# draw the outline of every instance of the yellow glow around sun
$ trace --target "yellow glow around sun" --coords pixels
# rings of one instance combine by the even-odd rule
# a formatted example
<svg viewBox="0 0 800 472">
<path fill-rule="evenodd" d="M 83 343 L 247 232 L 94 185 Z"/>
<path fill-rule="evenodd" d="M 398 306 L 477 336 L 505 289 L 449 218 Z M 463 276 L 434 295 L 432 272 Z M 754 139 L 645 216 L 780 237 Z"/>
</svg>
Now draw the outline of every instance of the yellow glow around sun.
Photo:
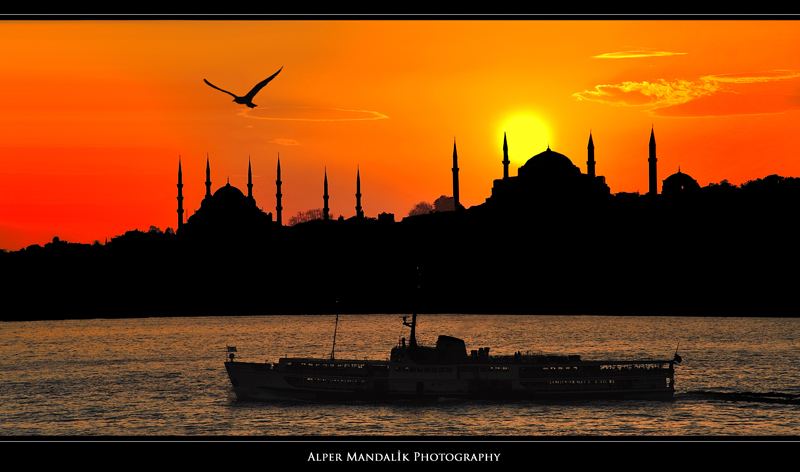
<svg viewBox="0 0 800 472">
<path fill-rule="evenodd" d="M 537 119 L 525 116 L 521 116 L 513 119 L 507 122 L 501 132 L 501 136 L 504 131 L 505 133 L 508 145 L 509 159 L 513 164 L 522 165 L 533 156 L 546 150 L 549 143 L 549 139 L 546 127 Z"/>
</svg>

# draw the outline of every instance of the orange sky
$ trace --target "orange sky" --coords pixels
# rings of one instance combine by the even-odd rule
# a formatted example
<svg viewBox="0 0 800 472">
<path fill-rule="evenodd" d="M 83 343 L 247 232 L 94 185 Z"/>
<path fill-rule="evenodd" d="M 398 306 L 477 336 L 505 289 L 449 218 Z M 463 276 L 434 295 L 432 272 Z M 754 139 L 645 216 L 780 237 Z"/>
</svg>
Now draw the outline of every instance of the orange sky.
<svg viewBox="0 0 800 472">
<path fill-rule="evenodd" d="M 467 207 L 482 203 L 491 194 L 492 180 L 502 176 L 502 133 L 508 131 L 512 175 L 530 157 L 550 145 L 585 172 L 587 138 L 592 130 L 598 174 L 605 176 L 612 192 L 646 192 L 649 127 L 656 129 L 659 182 L 680 168 L 703 186 L 726 179 L 736 184 L 768 175 L 800 176 L 800 23 L 787 21 L 212 21 L 53 21 L 0 22 L 3 57 L 0 69 L 0 248 L 13 250 L 59 238 L 73 242 L 102 241 L 133 229 L 177 227 L 177 159 L 183 166 L 185 206 L 190 216 L 204 195 L 205 159 L 210 156 L 214 190 L 227 182 L 245 190 L 248 157 L 252 160 L 256 204 L 274 213 L 276 159 L 281 154 L 284 221 L 298 212 L 321 207 L 323 172 L 327 166 L 331 210 L 335 215 L 354 216 L 356 169 L 360 167 L 364 214 L 394 213 L 398 222 L 418 202 L 452 194 L 452 140 L 458 144 L 461 202 Z M 283 71 L 254 98 L 257 108 L 250 110 L 203 83 L 204 79 L 240 95 L 282 67 Z"/>
</svg>

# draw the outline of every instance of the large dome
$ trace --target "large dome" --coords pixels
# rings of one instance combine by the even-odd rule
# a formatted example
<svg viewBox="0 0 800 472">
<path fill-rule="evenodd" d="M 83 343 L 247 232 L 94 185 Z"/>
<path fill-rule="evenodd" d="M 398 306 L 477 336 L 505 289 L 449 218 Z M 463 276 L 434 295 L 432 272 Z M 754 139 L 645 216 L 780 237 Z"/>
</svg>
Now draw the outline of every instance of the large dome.
<svg viewBox="0 0 800 472">
<path fill-rule="evenodd" d="M 556 176 L 565 175 L 581 175 L 580 169 L 574 165 L 568 157 L 560 153 L 550 150 L 549 145 L 546 150 L 530 158 L 524 165 L 519 168 L 518 176 L 533 175 L 543 176 L 546 175 Z"/>
<path fill-rule="evenodd" d="M 223 205 L 232 204 L 242 204 L 246 199 L 245 195 L 237 188 L 228 183 L 214 192 L 213 197 L 216 202 Z"/>
</svg>

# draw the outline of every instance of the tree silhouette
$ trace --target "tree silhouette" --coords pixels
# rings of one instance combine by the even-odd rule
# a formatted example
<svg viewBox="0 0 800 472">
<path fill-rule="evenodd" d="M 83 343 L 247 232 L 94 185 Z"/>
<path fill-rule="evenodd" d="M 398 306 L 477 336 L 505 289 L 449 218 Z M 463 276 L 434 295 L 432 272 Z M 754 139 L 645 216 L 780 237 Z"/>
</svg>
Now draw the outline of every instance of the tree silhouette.
<svg viewBox="0 0 800 472">
<path fill-rule="evenodd" d="M 409 213 L 408 216 L 413 216 L 426 214 L 430 213 L 434 211 L 434 206 L 427 202 L 423 201 L 416 204 Z"/>
<path fill-rule="evenodd" d="M 289 219 L 288 225 L 291 226 L 313 220 L 323 219 L 323 208 L 318 208 L 305 211 L 300 211 L 294 216 Z M 331 220 L 335 219 L 335 216 L 329 212 L 329 219 Z"/>
<path fill-rule="evenodd" d="M 454 197 L 449 197 L 445 195 L 442 195 L 434 201 L 433 205 L 434 211 L 439 212 L 451 211 L 455 211 L 455 201 Z"/>
</svg>

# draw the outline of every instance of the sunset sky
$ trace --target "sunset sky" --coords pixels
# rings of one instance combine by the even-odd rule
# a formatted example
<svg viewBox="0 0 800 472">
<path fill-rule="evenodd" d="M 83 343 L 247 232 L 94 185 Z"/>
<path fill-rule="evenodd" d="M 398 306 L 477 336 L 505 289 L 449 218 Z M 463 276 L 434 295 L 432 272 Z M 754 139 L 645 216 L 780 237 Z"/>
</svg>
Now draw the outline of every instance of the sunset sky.
<svg viewBox="0 0 800 472">
<path fill-rule="evenodd" d="M 612 192 L 646 192 L 648 147 L 651 125 L 656 133 L 659 183 L 680 168 L 703 186 L 726 179 L 736 185 L 768 175 L 800 176 L 800 23 L 791 21 L 598 21 L 490 20 L 238 21 L 171 20 L 153 21 L 13 21 L 0 22 L 0 249 L 13 250 L 58 238 L 72 242 L 104 241 L 132 229 L 177 228 L 177 161 L 183 163 L 184 207 L 191 216 L 204 195 L 206 156 L 210 159 L 213 191 L 229 182 L 246 192 L 248 158 L 253 166 L 255 202 L 267 212 L 275 212 L 276 162 L 281 157 L 284 223 L 297 212 L 322 207 L 323 174 L 327 168 L 331 213 L 348 217 L 355 215 L 355 172 L 360 168 L 362 204 L 366 217 L 391 212 L 399 222 L 416 203 L 452 194 L 452 155 L 454 139 L 458 147 L 461 203 L 467 207 L 483 203 L 491 194 L 492 180 L 502 177 L 502 132 L 507 132 L 512 175 L 529 158 L 551 146 L 585 172 L 589 131 L 593 136 L 597 174 L 605 176 Z M 203 79 L 240 95 L 282 67 L 283 71 L 256 96 L 254 110 L 232 102 L 233 98 L 206 85 Z"/>
</svg>

